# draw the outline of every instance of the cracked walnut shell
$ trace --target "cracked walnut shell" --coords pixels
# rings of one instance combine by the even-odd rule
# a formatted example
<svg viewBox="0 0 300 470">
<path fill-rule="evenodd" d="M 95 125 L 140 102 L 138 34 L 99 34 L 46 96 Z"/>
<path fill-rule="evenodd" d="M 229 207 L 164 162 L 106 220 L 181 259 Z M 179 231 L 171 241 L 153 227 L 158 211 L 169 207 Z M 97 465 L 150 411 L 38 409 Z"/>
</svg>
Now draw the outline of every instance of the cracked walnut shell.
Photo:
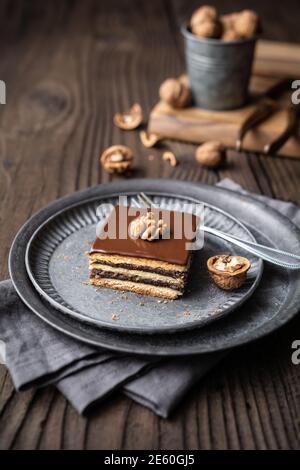
<svg viewBox="0 0 300 470">
<path fill-rule="evenodd" d="M 162 156 L 163 160 L 168 161 L 171 166 L 175 167 L 178 163 L 177 159 L 174 153 L 170 151 L 165 151 Z"/>
<path fill-rule="evenodd" d="M 239 256 L 223 255 L 217 255 L 208 259 L 207 263 L 207 267 L 209 271 L 211 277 L 217 286 L 225 290 L 231 290 L 236 289 L 242 286 L 245 281 L 247 276 L 247 271 L 251 268 L 251 264 L 247 258 Z"/>
<path fill-rule="evenodd" d="M 203 165 L 211 168 L 215 168 L 219 166 L 224 162 L 225 158 L 225 150 L 223 146 L 220 142 L 216 141 L 208 141 L 197 147 L 195 155 L 196 160 Z"/>
<path fill-rule="evenodd" d="M 172 78 L 168 78 L 162 83 L 160 87 L 159 92 L 160 99 L 171 106 L 175 108 L 183 108 L 189 105 L 191 101 L 191 93 L 190 89 L 187 85 L 186 81 L 180 79 Z"/>
<path fill-rule="evenodd" d="M 149 133 L 145 131 L 141 131 L 140 134 L 140 139 L 143 144 L 146 148 L 150 148 L 155 146 L 161 139 L 161 137 L 157 134 L 153 133 Z"/>
<path fill-rule="evenodd" d="M 142 114 L 142 110 L 141 106 L 137 103 L 136 103 L 129 109 L 131 110 L 121 113 L 116 113 L 114 117 L 114 124 L 118 127 L 125 130 L 129 130 L 136 129 L 141 123 L 143 118 Z"/>
<path fill-rule="evenodd" d="M 122 145 L 115 145 L 106 149 L 102 154 L 100 158 L 101 163 L 103 167 L 107 172 L 112 173 L 122 173 L 128 170 L 132 166 L 133 160 L 133 154 L 130 148 Z"/>
</svg>

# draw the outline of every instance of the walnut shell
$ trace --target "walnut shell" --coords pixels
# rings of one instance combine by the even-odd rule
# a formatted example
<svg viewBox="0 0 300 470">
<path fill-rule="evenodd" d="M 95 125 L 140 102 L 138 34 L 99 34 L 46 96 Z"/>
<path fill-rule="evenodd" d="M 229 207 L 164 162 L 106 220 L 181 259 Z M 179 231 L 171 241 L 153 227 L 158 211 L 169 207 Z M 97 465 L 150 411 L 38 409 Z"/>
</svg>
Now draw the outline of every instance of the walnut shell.
<svg viewBox="0 0 300 470">
<path fill-rule="evenodd" d="M 114 124 L 118 127 L 122 129 L 129 130 L 136 129 L 141 123 L 143 118 L 142 114 L 142 110 L 141 106 L 137 103 L 136 103 L 129 109 L 131 110 L 121 113 L 116 113 L 114 117 Z"/>
<path fill-rule="evenodd" d="M 115 145 L 106 149 L 102 154 L 100 158 L 100 162 L 105 170 L 110 173 L 122 173 L 128 170 L 132 166 L 133 160 L 133 155 L 132 150 L 128 147 L 121 145 Z"/>
<path fill-rule="evenodd" d="M 218 13 L 216 8 L 212 6 L 205 5 L 195 10 L 191 17 L 190 22 L 190 26 L 192 31 L 193 31 L 193 27 L 198 24 L 208 21 L 216 21 L 218 18 Z"/>
<path fill-rule="evenodd" d="M 253 36 L 258 32 L 259 26 L 259 18 L 255 11 L 249 10 L 244 10 L 236 15 L 234 22 L 234 30 L 243 38 L 249 38 Z"/>
<path fill-rule="evenodd" d="M 169 78 L 162 83 L 160 87 L 159 92 L 160 99 L 175 108 L 183 108 L 189 105 L 191 101 L 191 92 L 185 81 L 182 79 Z"/>
<path fill-rule="evenodd" d="M 178 163 L 177 159 L 174 153 L 170 151 L 165 151 L 162 156 L 163 160 L 168 161 L 171 166 L 175 167 Z"/>
<path fill-rule="evenodd" d="M 220 142 L 216 141 L 208 141 L 197 147 L 195 155 L 196 160 L 203 165 L 208 167 L 215 168 L 219 166 L 224 162 L 225 158 L 225 150 L 223 146 Z"/>
<path fill-rule="evenodd" d="M 241 267 L 233 272 L 228 272 L 220 271 L 214 267 L 215 262 L 221 257 L 225 256 L 227 255 L 217 255 L 212 257 L 207 260 L 207 267 L 209 271 L 211 277 L 216 285 L 221 288 L 225 290 L 231 290 L 236 289 L 242 286 L 245 281 L 247 276 L 246 272 L 250 269 L 251 265 L 248 259 L 240 256 L 234 256 L 240 261 Z"/>
<path fill-rule="evenodd" d="M 155 146 L 161 139 L 161 137 L 157 134 L 153 133 L 149 133 L 145 131 L 141 131 L 140 134 L 140 139 L 143 144 L 146 148 L 150 148 Z"/>
<path fill-rule="evenodd" d="M 218 20 L 214 21 L 208 20 L 201 23 L 198 23 L 193 26 L 192 31 L 196 36 L 206 38 L 213 38 L 217 39 L 221 37 L 222 33 L 222 23 Z"/>
</svg>

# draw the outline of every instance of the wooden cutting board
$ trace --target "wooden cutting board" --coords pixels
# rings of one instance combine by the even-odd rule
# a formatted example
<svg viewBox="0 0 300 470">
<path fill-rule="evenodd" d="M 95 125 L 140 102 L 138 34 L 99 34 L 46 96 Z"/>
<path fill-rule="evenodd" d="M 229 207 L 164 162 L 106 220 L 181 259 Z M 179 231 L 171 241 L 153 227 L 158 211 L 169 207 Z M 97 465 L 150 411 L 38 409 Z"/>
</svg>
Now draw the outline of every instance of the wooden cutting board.
<svg viewBox="0 0 300 470">
<path fill-rule="evenodd" d="M 257 47 L 254 66 L 254 73 L 251 80 L 250 89 L 252 97 L 250 104 L 241 109 L 230 111 L 211 111 L 194 107 L 186 108 L 181 110 L 175 109 L 160 101 L 151 111 L 148 128 L 149 132 L 160 134 L 164 138 L 199 143 L 209 140 L 219 140 L 227 147 L 234 148 L 240 126 L 255 107 L 265 92 L 281 80 L 285 78 L 300 78 L 300 45 L 264 41 L 260 41 Z M 279 110 L 253 130 L 246 135 L 243 146 L 246 150 L 261 152 L 265 144 L 271 141 L 280 134 L 287 124 L 287 112 L 284 107 L 290 105 L 291 90 L 280 97 L 280 106 Z M 280 150 L 277 155 L 300 158 L 300 124 L 299 122 L 298 135 L 290 138 Z"/>
</svg>

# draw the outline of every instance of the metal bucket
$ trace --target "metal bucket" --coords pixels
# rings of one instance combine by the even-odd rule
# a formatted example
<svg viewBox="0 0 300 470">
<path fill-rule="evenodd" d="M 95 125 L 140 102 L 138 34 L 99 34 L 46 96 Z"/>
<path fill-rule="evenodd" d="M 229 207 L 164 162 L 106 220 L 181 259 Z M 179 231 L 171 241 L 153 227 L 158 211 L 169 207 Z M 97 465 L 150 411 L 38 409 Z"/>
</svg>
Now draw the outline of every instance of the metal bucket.
<svg viewBox="0 0 300 470">
<path fill-rule="evenodd" d="M 200 38 L 191 33 L 185 24 L 181 29 L 184 38 L 186 63 L 192 92 L 195 104 L 200 107 L 213 110 L 226 110 L 238 108 L 244 105 L 248 97 L 248 88 L 254 54 L 255 46 L 257 38 L 255 37 L 233 41 L 224 41 L 216 39 L 212 39 Z"/>
</svg>

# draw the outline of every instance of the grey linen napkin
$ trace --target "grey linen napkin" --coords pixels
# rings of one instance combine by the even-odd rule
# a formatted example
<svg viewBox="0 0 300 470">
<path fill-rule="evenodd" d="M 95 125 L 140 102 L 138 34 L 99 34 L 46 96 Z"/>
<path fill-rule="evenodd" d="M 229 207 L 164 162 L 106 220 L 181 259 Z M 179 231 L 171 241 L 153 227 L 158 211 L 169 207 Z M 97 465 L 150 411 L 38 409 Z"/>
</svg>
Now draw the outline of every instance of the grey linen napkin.
<svg viewBox="0 0 300 470">
<path fill-rule="evenodd" d="M 22 390 L 34 386 L 44 386 L 52 383 L 63 393 L 79 413 L 84 413 L 95 404 L 117 390 L 121 390 L 136 401 L 148 407 L 162 417 L 167 417 L 191 387 L 209 370 L 224 357 L 223 353 L 201 355 L 188 359 L 165 359 L 159 361 L 127 354 L 122 355 L 89 346 L 75 340 L 55 330 L 37 317 L 23 304 L 14 290 L 10 280 L 0 282 L 0 338 L 5 342 L 6 350 L 5 362 L 17 390 Z M 267 198 L 263 196 L 251 195 L 283 213 L 300 227 L 300 210 L 293 204 Z M 227 179 L 219 183 L 220 186 L 247 194 L 240 186 Z"/>
</svg>

